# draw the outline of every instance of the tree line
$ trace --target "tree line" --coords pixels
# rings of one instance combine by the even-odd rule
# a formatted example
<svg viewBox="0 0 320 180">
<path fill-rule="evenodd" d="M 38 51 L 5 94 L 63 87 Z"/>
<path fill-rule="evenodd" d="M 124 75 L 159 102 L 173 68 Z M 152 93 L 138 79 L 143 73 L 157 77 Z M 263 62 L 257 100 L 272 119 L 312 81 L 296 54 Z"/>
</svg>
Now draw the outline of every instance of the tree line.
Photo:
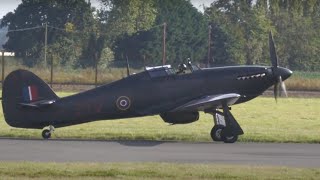
<svg viewBox="0 0 320 180">
<path fill-rule="evenodd" d="M 87 0 L 68 0 L 64 1 L 56 0 L 41 1 L 37 0 L 23 0 L 16 10 L 5 15 L 2 19 L 0 27 L 8 27 L 8 40 L 4 46 L 6 50 L 15 52 L 16 56 L 22 59 L 24 64 L 30 66 L 47 63 L 44 59 L 45 53 L 48 58 L 52 58 L 55 65 L 65 66 L 73 68 L 81 68 L 94 67 L 97 61 L 99 67 L 118 66 L 123 66 L 127 58 L 133 66 L 140 67 L 149 65 L 161 65 L 163 57 L 163 42 L 165 34 L 165 58 L 167 63 L 175 65 L 184 62 L 189 58 L 195 63 L 206 66 L 209 62 L 210 66 L 245 64 L 249 65 L 256 64 L 270 65 L 269 55 L 268 32 L 272 31 L 275 38 L 280 64 L 293 70 L 316 71 L 320 70 L 320 23 L 319 19 L 320 11 L 320 1 L 314 0 L 215 0 L 209 7 L 205 7 L 203 13 L 194 7 L 189 0 L 100 0 L 101 8 L 96 10 Z M 45 49 L 45 35 L 47 31 L 47 52 Z M 14 31 L 18 29 L 22 31 Z"/>
<path fill-rule="evenodd" d="M 3 27 L 5 28 L 0 28 L 0 50 L 4 49 L 3 48 L 1 45 L 5 44 L 5 43 L 7 40 L 6 33 L 7 35 L 7 28 Z M 0 25 L 1 23 L 1 18 L 0 20 Z"/>
</svg>

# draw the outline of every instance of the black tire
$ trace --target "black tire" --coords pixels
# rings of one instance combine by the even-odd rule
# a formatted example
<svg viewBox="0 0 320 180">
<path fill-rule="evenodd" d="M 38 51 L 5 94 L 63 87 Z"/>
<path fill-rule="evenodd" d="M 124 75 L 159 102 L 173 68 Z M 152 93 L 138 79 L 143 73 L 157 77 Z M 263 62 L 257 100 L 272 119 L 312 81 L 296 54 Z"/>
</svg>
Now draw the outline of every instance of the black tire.
<svg viewBox="0 0 320 180">
<path fill-rule="evenodd" d="M 238 139 L 238 135 L 234 135 L 236 136 L 224 137 L 222 137 L 222 141 L 225 143 L 233 143 L 237 141 Z"/>
<path fill-rule="evenodd" d="M 44 139 L 48 139 L 51 138 L 51 134 L 50 130 L 46 129 L 42 131 L 42 136 Z"/>
<path fill-rule="evenodd" d="M 215 125 L 212 129 L 210 134 L 213 141 L 222 141 L 221 133 L 222 131 L 225 127 L 221 125 Z"/>
</svg>

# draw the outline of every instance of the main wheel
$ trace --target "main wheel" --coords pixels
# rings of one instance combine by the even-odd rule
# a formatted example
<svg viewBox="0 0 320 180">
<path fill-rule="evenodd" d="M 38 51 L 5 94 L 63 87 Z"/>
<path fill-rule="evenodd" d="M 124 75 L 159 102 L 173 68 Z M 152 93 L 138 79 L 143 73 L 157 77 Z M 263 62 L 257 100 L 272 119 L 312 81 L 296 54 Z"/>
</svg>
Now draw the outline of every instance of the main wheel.
<svg viewBox="0 0 320 180">
<path fill-rule="evenodd" d="M 236 136 L 223 137 L 222 135 L 222 141 L 225 143 L 233 143 L 237 141 L 238 139 L 238 135 L 234 135 Z"/>
<path fill-rule="evenodd" d="M 46 129 L 42 131 L 42 137 L 45 139 L 49 139 L 51 137 L 51 133 L 50 130 Z"/>
<path fill-rule="evenodd" d="M 212 139 L 214 140 L 212 141 L 222 141 L 221 133 L 222 131 L 225 127 L 221 125 L 215 125 L 212 129 L 210 134 Z"/>
</svg>

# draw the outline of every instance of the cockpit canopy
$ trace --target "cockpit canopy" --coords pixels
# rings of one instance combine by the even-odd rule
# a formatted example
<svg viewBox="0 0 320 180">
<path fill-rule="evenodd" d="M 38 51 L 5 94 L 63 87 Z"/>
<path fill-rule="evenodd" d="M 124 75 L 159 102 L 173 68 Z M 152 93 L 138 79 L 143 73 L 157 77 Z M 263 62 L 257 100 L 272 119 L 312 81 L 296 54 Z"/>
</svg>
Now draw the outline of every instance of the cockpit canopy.
<svg viewBox="0 0 320 180">
<path fill-rule="evenodd" d="M 176 74 L 174 70 L 171 66 L 172 65 L 166 65 L 162 66 L 148 67 L 145 67 L 146 71 L 148 71 L 149 74 L 151 78 L 157 77 L 161 77 L 168 76 Z"/>
<path fill-rule="evenodd" d="M 187 65 L 183 64 L 180 64 L 178 68 L 178 70 L 175 70 L 171 65 L 167 65 L 150 67 L 145 67 L 145 69 L 149 74 L 151 78 L 160 77 L 162 77 L 176 75 L 182 74 L 191 73 L 195 71 L 201 70 L 202 69 L 195 65 L 190 64 L 192 63 L 190 62 L 189 61 Z"/>
</svg>

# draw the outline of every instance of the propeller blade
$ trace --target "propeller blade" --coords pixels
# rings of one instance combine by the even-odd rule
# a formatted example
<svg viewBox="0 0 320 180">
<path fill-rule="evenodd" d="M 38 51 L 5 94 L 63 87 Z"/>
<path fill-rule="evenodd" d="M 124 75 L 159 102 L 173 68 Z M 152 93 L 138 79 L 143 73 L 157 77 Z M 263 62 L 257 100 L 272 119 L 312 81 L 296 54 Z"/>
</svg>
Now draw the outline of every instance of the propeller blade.
<svg viewBox="0 0 320 180">
<path fill-rule="evenodd" d="M 272 33 L 270 30 L 269 35 L 269 41 L 270 57 L 273 68 L 272 67 L 273 75 L 276 79 L 276 83 L 274 85 L 274 96 L 277 103 L 277 98 L 282 96 L 282 92 L 284 92 L 284 93 L 287 98 L 287 92 L 286 87 L 283 81 L 282 82 L 281 72 L 279 68 L 278 69 L 279 65 L 278 56 L 277 57 L 276 49 Z"/>
<path fill-rule="evenodd" d="M 282 87 L 281 86 L 283 85 L 281 85 L 283 81 L 282 82 L 282 77 L 280 76 L 277 77 L 278 81 L 277 83 L 278 85 L 278 90 L 277 88 L 279 97 L 282 97 L 282 93 L 281 89 Z"/>
<path fill-rule="evenodd" d="M 282 80 L 281 76 L 280 77 L 280 81 L 281 89 L 284 93 L 286 98 L 287 96 L 288 98 L 288 96 L 285 84 Z M 280 94 L 280 96 L 281 96 L 281 95 Z"/>
<path fill-rule="evenodd" d="M 271 30 L 269 33 L 269 45 L 270 53 L 270 57 L 272 64 L 273 67 L 278 67 L 278 59 L 277 55 L 274 41 L 273 36 Z"/>
<path fill-rule="evenodd" d="M 278 95 L 278 91 L 279 93 L 278 89 L 279 83 L 275 83 L 277 84 L 274 84 L 274 96 L 277 103 Z"/>
<path fill-rule="evenodd" d="M 274 86 L 274 96 L 277 103 L 277 101 L 278 97 L 282 97 L 282 92 L 284 92 L 285 97 L 288 97 L 286 88 L 285 84 L 282 80 L 282 78 L 283 77 L 279 76 L 277 77 L 277 81 Z"/>
</svg>

